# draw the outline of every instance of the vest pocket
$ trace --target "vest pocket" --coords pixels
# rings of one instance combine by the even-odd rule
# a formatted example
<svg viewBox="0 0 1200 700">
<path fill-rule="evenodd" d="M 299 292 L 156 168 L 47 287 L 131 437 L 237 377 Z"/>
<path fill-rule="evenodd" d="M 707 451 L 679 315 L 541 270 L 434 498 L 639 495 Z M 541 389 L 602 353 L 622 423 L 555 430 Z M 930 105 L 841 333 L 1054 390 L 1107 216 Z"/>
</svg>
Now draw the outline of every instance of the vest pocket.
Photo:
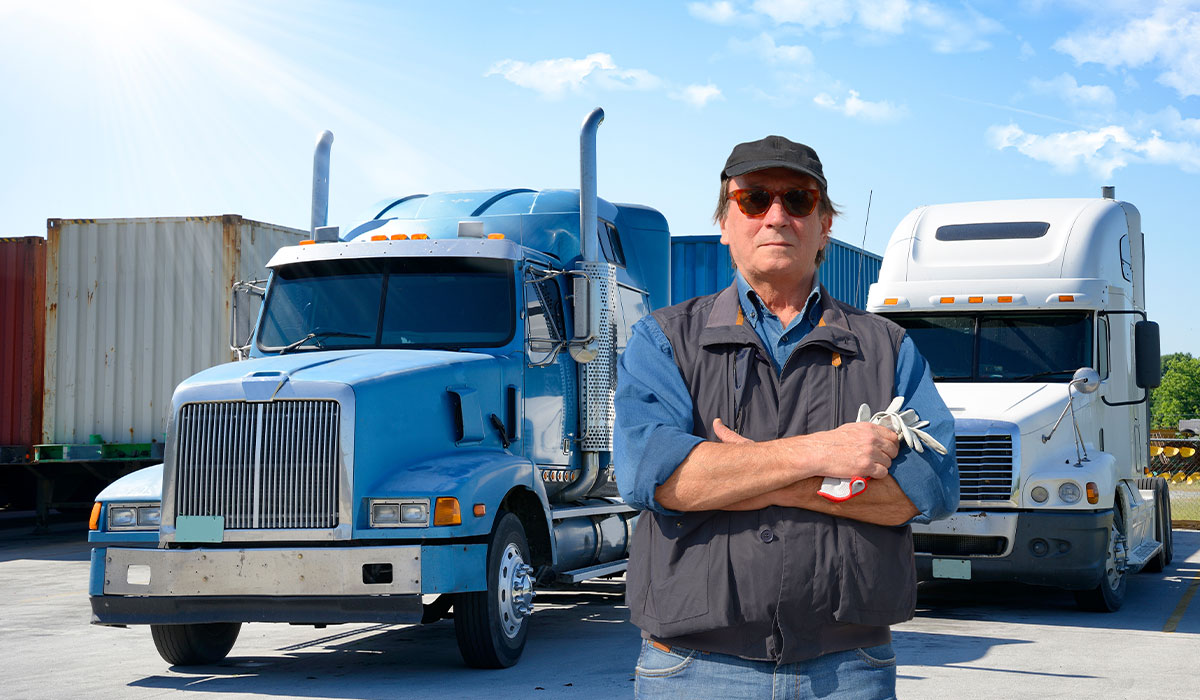
<svg viewBox="0 0 1200 700">
<path fill-rule="evenodd" d="M 650 555 L 646 564 L 650 576 L 645 610 L 648 617 L 665 626 L 706 615 L 709 611 L 709 583 L 714 542 L 717 534 L 714 530 L 714 521 L 723 514 L 708 512 L 699 512 L 676 517 L 654 515 L 655 523 L 662 535 L 649 538 Z M 671 631 L 668 635 L 681 633 Z"/>
<path fill-rule="evenodd" d="M 834 614 L 835 619 L 842 622 L 870 625 L 889 625 L 910 619 L 914 613 L 916 598 L 916 577 L 911 534 L 908 527 L 888 527 L 858 522 L 839 524 L 839 537 L 850 542 L 849 552 L 851 556 L 843 559 L 841 588 L 838 607 Z"/>
</svg>

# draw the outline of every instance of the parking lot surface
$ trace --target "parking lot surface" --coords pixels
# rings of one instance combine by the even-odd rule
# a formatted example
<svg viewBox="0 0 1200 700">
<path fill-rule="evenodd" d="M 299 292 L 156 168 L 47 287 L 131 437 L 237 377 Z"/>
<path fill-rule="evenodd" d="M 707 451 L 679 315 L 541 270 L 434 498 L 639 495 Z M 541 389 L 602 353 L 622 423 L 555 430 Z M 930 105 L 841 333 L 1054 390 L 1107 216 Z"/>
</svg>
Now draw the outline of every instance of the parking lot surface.
<svg viewBox="0 0 1200 700">
<path fill-rule="evenodd" d="M 172 668 L 157 656 L 148 628 L 103 628 L 90 625 L 87 586 L 89 548 L 79 526 L 63 523 L 47 536 L 31 536 L 27 527 L 0 529 L 0 696 L 7 698 L 148 698 L 186 696 L 197 698 L 384 698 L 407 697 L 468 698 L 631 698 L 639 632 L 629 624 L 620 582 L 594 584 L 572 592 L 541 593 L 524 657 L 514 669 L 484 672 L 461 666 L 450 621 L 424 626 L 356 624 L 323 628 L 246 624 L 230 656 L 220 665 Z M 1125 606 L 1115 615 L 1076 611 L 1071 594 L 1042 588 L 937 582 L 922 584 L 916 619 L 894 628 L 901 698 L 1194 698 L 1200 696 L 1200 594 L 1200 532 L 1175 530 L 1175 562 L 1163 573 L 1131 576 Z"/>
</svg>

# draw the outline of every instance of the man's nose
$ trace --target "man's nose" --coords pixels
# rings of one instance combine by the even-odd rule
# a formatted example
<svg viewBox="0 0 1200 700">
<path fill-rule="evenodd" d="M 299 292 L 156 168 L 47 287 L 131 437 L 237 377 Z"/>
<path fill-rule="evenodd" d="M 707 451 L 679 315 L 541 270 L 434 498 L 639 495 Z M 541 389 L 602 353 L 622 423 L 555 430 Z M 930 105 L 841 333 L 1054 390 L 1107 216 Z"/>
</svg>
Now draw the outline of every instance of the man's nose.
<svg viewBox="0 0 1200 700">
<path fill-rule="evenodd" d="M 781 196 L 775 195 L 772 200 L 772 202 L 764 216 L 764 224 L 768 225 L 777 226 L 786 225 L 791 218 L 783 207 Z"/>
</svg>

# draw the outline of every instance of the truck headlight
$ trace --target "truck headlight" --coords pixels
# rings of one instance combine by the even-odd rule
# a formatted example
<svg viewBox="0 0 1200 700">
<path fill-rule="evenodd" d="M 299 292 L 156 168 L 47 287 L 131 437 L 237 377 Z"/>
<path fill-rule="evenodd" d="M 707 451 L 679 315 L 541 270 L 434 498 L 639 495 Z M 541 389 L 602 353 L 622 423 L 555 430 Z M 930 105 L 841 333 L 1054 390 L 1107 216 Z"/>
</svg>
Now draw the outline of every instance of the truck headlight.
<svg viewBox="0 0 1200 700">
<path fill-rule="evenodd" d="M 1033 500 L 1038 503 L 1045 503 L 1049 495 L 1047 489 L 1042 486 L 1036 486 L 1030 491 L 1030 495 Z"/>
<path fill-rule="evenodd" d="M 125 528 L 135 526 L 137 522 L 136 508 L 132 507 L 110 507 L 109 512 L 109 524 L 110 528 Z"/>
<path fill-rule="evenodd" d="M 155 530 L 159 528 L 161 521 L 161 507 L 159 503 L 146 503 L 144 504 L 110 504 L 108 508 L 107 529 L 111 531 L 128 530 Z"/>
<path fill-rule="evenodd" d="M 1064 503 L 1073 504 L 1079 501 L 1081 496 L 1081 491 L 1079 485 L 1072 481 L 1066 481 L 1059 486 L 1058 493 L 1060 498 Z"/>
<path fill-rule="evenodd" d="M 406 499 L 402 500 L 390 499 L 370 500 L 370 527 L 422 527 L 428 525 L 429 502 L 425 499 Z"/>
</svg>

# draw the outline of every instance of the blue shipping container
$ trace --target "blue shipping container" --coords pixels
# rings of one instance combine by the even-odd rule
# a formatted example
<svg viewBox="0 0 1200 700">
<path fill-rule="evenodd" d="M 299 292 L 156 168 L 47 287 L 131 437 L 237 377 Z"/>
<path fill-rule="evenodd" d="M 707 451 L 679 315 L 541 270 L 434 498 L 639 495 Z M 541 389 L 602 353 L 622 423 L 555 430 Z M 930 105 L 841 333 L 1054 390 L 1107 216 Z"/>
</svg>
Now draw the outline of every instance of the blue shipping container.
<svg viewBox="0 0 1200 700">
<path fill-rule="evenodd" d="M 675 235 L 671 237 L 671 304 L 678 303 L 693 297 L 714 293 L 730 285 L 733 278 L 733 267 L 727 247 L 719 243 L 719 234 L 700 235 Z M 877 280 L 883 257 L 832 238 L 826 250 L 826 258 L 819 270 L 821 281 L 835 298 L 861 309 L 865 307 L 869 286 Z"/>
</svg>

